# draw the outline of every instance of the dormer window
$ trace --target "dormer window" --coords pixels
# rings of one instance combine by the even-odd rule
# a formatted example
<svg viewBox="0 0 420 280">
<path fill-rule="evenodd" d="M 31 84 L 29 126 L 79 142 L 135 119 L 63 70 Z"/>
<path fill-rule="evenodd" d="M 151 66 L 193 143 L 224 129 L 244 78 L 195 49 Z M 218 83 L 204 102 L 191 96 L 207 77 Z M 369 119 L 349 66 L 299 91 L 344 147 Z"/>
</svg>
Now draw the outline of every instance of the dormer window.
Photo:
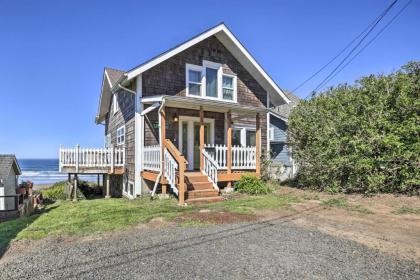
<svg viewBox="0 0 420 280">
<path fill-rule="evenodd" d="M 188 96 L 227 101 L 236 102 L 236 76 L 223 73 L 223 69 L 221 64 L 208 61 L 204 61 L 202 66 L 186 64 L 186 95 Z"/>
</svg>

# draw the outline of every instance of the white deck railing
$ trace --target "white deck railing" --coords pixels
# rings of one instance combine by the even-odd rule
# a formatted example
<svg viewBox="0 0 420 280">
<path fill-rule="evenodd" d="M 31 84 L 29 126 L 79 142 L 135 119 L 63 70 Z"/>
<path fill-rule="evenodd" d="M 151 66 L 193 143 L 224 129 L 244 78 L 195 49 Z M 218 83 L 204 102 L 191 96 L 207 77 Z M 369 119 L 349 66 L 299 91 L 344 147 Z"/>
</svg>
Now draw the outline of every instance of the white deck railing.
<svg viewBox="0 0 420 280">
<path fill-rule="evenodd" d="M 161 167 L 161 148 L 158 144 L 154 146 L 146 146 L 144 147 L 143 158 L 143 168 L 146 170 L 156 171 L 160 171 Z"/>
<path fill-rule="evenodd" d="M 125 148 L 80 148 L 78 145 L 74 148 L 60 148 L 59 153 L 59 164 L 60 172 L 63 167 L 75 167 L 78 172 L 79 167 L 88 168 L 104 168 L 123 167 L 125 164 Z"/>
<path fill-rule="evenodd" d="M 212 183 L 214 188 L 218 190 L 219 190 L 217 183 L 217 179 L 218 165 L 208 152 L 205 149 L 202 151 L 204 160 L 203 164 L 204 166 L 204 171 L 203 169 L 204 174 L 208 176 L 209 179 Z"/>
<path fill-rule="evenodd" d="M 241 146 L 232 146 L 232 169 L 256 169 L 256 147 L 254 146 L 243 147 Z M 227 146 L 223 145 L 205 145 L 205 149 L 207 152 L 214 160 L 217 163 L 218 169 L 227 169 Z"/>
<path fill-rule="evenodd" d="M 164 152 L 164 165 L 165 163 L 164 170 L 164 174 L 168 181 L 170 186 L 171 186 L 173 192 L 178 195 L 178 190 L 176 184 L 176 172 L 178 169 L 178 164 L 174 158 L 165 147 Z"/>
</svg>

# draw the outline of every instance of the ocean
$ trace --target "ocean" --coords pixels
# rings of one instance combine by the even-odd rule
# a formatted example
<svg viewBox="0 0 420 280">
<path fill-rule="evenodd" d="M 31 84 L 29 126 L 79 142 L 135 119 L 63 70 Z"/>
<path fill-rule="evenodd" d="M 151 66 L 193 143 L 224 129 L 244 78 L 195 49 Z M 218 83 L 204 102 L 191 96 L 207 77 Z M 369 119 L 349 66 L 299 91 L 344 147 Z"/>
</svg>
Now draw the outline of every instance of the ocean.
<svg viewBox="0 0 420 280">
<path fill-rule="evenodd" d="M 52 184 L 59 181 L 66 180 L 68 178 L 66 173 L 59 173 L 59 159 L 17 159 L 22 172 L 22 176 L 19 176 L 19 182 L 29 180 L 37 184 Z M 95 182 L 97 177 L 94 175 L 84 175 L 79 177 L 83 180 Z"/>
</svg>

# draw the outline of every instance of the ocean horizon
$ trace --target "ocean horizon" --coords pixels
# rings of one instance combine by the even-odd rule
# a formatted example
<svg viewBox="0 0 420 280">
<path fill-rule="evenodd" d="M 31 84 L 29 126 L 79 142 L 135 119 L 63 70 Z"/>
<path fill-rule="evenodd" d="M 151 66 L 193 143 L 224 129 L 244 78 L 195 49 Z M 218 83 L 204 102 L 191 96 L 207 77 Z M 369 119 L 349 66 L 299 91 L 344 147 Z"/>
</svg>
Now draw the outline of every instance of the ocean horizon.
<svg viewBox="0 0 420 280">
<path fill-rule="evenodd" d="M 67 180 L 68 176 L 67 173 L 59 173 L 59 159 L 57 158 L 55 159 L 17 159 L 22 172 L 22 175 L 19 176 L 19 182 L 30 180 L 35 184 L 53 184 L 60 181 Z M 96 182 L 97 178 L 96 175 L 79 175 L 80 179 L 93 182 Z"/>
</svg>

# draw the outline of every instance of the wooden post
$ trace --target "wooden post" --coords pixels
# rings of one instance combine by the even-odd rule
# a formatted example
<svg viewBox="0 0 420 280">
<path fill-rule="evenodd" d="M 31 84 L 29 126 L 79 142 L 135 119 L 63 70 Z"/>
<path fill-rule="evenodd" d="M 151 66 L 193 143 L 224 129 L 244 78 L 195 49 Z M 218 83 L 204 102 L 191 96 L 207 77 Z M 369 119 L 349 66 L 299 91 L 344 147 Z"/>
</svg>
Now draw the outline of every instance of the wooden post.
<svg viewBox="0 0 420 280">
<path fill-rule="evenodd" d="M 164 107 L 160 113 L 161 122 L 160 120 L 161 128 L 160 126 L 161 134 L 161 171 L 163 175 L 165 171 L 164 168 L 164 152 L 165 148 L 166 132 L 166 116 Z M 167 192 L 167 185 L 165 184 L 161 184 L 162 194 L 166 194 Z"/>
<path fill-rule="evenodd" d="M 79 155 L 80 157 L 79 152 L 80 148 L 79 144 L 77 144 L 76 149 L 76 173 L 78 173 L 79 169 Z"/>
<path fill-rule="evenodd" d="M 100 174 L 97 174 L 97 187 L 101 186 L 100 185 Z"/>
<path fill-rule="evenodd" d="M 256 115 L 256 172 L 257 176 L 260 176 L 260 169 L 261 151 L 261 134 L 260 119 L 260 115 L 258 112 Z"/>
<path fill-rule="evenodd" d="M 78 179 L 78 174 L 75 174 L 74 176 L 74 180 L 73 182 L 74 186 L 73 190 L 74 188 L 74 194 L 73 201 L 77 201 L 77 195 Z"/>
<path fill-rule="evenodd" d="M 204 107 L 200 106 L 200 124 L 199 139 L 199 143 L 200 167 L 200 171 L 203 172 L 204 168 L 204 157 L 203 153 L 204 147 L 204 113 L 203 108 Z"/>
<path fill-rule="evenodd" d="M 184 205 L 185 203 L 185 183 L 184 174 L 186 167 L 185 160 L 183 157 L 182 160 L 179 161 L 179 186 L 178 193 L 179 205 Z"/>
<path fill-rule="evenodd" d="M 106 194 L 105 198 L 107 199 L 111 198 L 110 193 L 110 176 L 108 173 L 106 176 Z"/>
<path fill-rule="evenodd" d="M 227 174 L 231 174 L 232 168 L 232 122 L 231 111 L 228 111 L 227 114 L 227 158 Z M 227 185 L 228 188 L 232 187 L 231 186 L 231 182 L 228 182 Z"/>
</svg>

